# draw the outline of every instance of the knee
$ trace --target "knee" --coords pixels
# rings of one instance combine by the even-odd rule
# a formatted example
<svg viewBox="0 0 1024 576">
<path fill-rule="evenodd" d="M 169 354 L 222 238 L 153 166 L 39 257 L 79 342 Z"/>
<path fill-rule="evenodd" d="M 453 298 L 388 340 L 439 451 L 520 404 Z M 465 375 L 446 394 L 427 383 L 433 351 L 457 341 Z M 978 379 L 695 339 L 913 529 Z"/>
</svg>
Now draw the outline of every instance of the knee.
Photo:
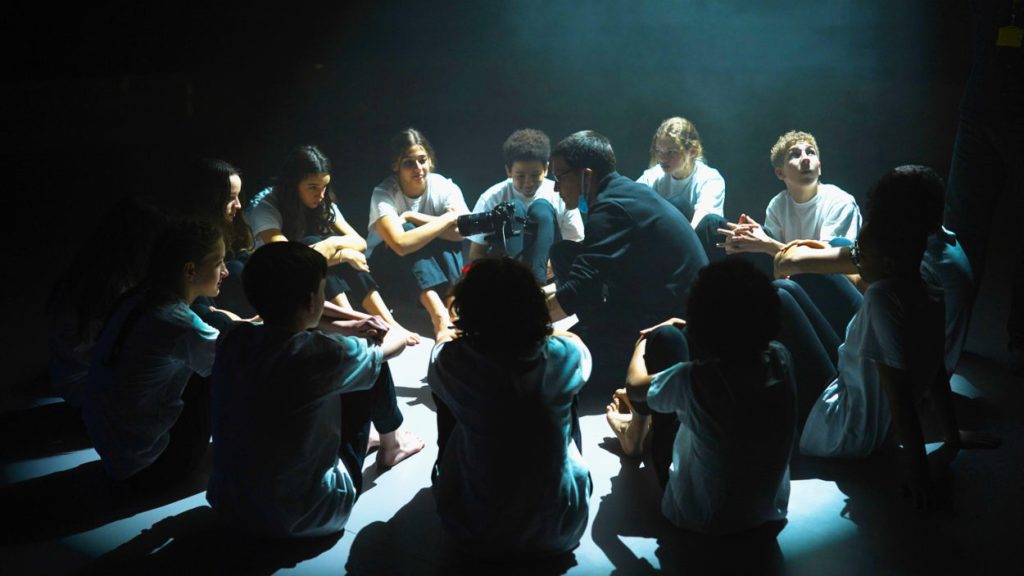
<svg viewBox="0 0 1024 576">
<path fill-rule="evenodd" d="M 538 223 L 547 222 L 553 223 L 556 218 L 556 213 L 554 208 L 548 200 L 544 199 L 535 199 L 526 211 L 527 220 Z"/>
<path fill-rule="evenodd" d="M 661 326 L 647 335 L 647 346 L 645 356 L 645 361 L 649 371 L 660 371 L 676 363 L 688 360 L 688 347 L 685 335 L 682 330 L 674 326 Z"/>
<path fill-rule="evenodd" d="M 777 279 L 773 281 L 773 283 L 780 295 L 784 293 L 791 295 L 802 290 L 798 283 L 791 279 L 787 278 L 783 279 Z"/>
</svg>

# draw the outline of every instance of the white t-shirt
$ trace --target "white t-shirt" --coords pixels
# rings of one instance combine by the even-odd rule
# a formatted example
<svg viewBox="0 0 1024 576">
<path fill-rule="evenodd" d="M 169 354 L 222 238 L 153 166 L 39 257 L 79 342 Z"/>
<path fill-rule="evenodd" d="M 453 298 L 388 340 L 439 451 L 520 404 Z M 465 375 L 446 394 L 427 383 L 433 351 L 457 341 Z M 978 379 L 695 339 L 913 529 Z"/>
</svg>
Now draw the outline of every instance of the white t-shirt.
<svg viewBox="0 0 1024 576">
<path fill-rule="evenodd" d="M 942 287 L 944 300 L 946 337 L 945 342 L 945 367 L 948 374 L 952 374 L 958 363 L 965 343 L 973 296 L 975 287 L 972 270 L 966 255 L 953 232 L 944 228 L 929 237 L 926 250 L 923 255 L 921 266 L 922 278 L 931 285 Z"/>
<path fill-rule="evenodd" d="M 637 181 L 651 187 L 667 200 L 681 195 L 693 206 L 696 213 L 714 214 L 720 216 L 724 216 L 725 180 L 717 170 L 708 166 L 701 160 L 696 160 L 694 169 L 689 176 L 683 179 L 676 179 L 664 172 L 660 165 L 656 165 L 646 170 Z"/>
<path fill-rule="evenodd" d="M 924 285 L 909 285 L 895 280 L 885 279 L 871 284 L 865 293 L 863 304 L 848 326 L 845 340 L 838 350 L 838 377 L 823 392 L 812 408 L 800 439 L 800 453 L 814 456 L 856 458 L 868 456 L 880 447 L 886 436 L 892 419 L 889 404 L 879 380 L 876 361 L 894 368 L 910 371 L 914 380 L 914 392 L 917 397 L 941 368 L 943 344 L 938 340 L 944 336 L 941 326 L 943 317 L 939 295 L 935 289 Z"/>
<path fill-rule="evenodd" d="M 181 395 L 192 374 L 209 376 L 213 364 L 218 331 L 204 322 L 182 301 L 159 305 L 140 314 L 121 340 L 121 348 L 112 364 L 110 360 L 112 349 L 128 315 L 143 300 L 140 294 L 123 301 L 104 327 L 94 350 L 83 407 L 83 418 L 89 435 L 109 475 L 116 480 L 126 479 L 153 463 L 168 445 L 170 429 L 177 420 L 184 406 Z"/>
<path fill-rule="evenodd" d="M 314 331 L 294 333 L 271 326 L 242 324 L 226 335 L 219 348 L 213 379 L 213 423 L 214 461 L 206 496 L 212 507 L 235 524 L 271 537 L 314 536 L 338 532 L 345 526 L 357 495 L 351 476 L 339 458 L 342 393 L 371 389 L 380 372 L 384 356 L 379 346 L 368 346 L 365 340 Z"/>
<path fill-rule="evenodd" d="M 382 237 L 376 232 L 376 222 L 384 216 L 398 216 L 407 211 L 416 212 L 430 216 L 442 216 L 450 207 L 459 213 L 469 213 L 461 190 L 453 181 L 439 174 L 430 173 L 427 178 L 427 190 L 418 198 L 411 198 L 402 193 L 396 175 L 389 176 L 376 187 L 371 196 L 368 228 L 369 232 L 367 240 L 368 247 L 366 252 L 367 258 L 371 255 L 374 248 L 382 242 Z"/>
<path fill-rule="evenodd" d="M 486 212 L 503 202 L 518 200 L 527 209 L 535 199 L 545 199 L 554 207 L 562 239 L 579 242 L 584 238 L 584 225 L 578 209 L 567 210 L 561 197 L 554 189 L 554 181 L 545 179 L 533 196 L 528 197 L 516 191 L 511 178 L 492 186 L 479 197 L 472 213 L 481 213 Z M 474 243 L 486 245 L 485 234 L 478 234 L 467 238 Z"/>
<path fill-rule="evenodd" d="M 771 368 L 767 379 L 752 386 L 750 382 L 730 382 L 720 377 L 695 381 L 692 376 L 695 368 L 712 372 L 713 366 L 687 362 L 679 363 L 653 376 L 647 399 L 651 409 L 664 413 L 675 413 L 680 423 L 673 445 L 673 459 L 662 503 L 662 512 L 674 525 L 704 533 L 721 534 L 743 531 L 786 516 L 790 489 L 789 462 L 796 430 L 796 386 L 792 372 L 792 359 L 783 345 L 773 341 L 765 358 Z"/>
<path fill-rule="evenodd" d="M 786 189 L 779 193 L 768 204 L 764 227 L 767 233 L 780 242 L 786 243 L 796 240 L 818 240 L 826 242 L 838 237 L 855 241 L 862 222 L 861 214 L 855 199 L 849 194 L 834 185 L 820 184 L 817 194 L 810 200 L 801 204 L 795 202 Z"/>
<path fill-rule="evenodd" d="M 283 230 L 283 218 L 271 195 L 272 188 L 268 187 L 259 192 L 252 200 L 246 210 L 245 215 L 253 234 L 255 242 L 255 248 L 261 247 L 264 243 L 259 236 L 261 232 L 272 229 Z M 332 211 L 336 224 L 345 221 L 337 205 L 332 203 Z M 288 240 L 301 241 L 301 238 L 290 238 Z"/>
<path fill-rule="evenodd" d="M 517 375 L 471 346 L 467 341 L 459 339 L 438 345 L 433 350 L 427 380 L 432 391 L 446 404 L 456 421 L 440 462 L 434 494 L 438 513 L 444 526 L 457 540 L 483 556 L 503 558 L 561 552 L 575 547 L 586 528 L 591 490 L 590 474 L 571 436 L 573 399 L 589 377 L 592 361 L 586 346 L 562 337 L 548 337 L 531 363 Z"/>
</svg>

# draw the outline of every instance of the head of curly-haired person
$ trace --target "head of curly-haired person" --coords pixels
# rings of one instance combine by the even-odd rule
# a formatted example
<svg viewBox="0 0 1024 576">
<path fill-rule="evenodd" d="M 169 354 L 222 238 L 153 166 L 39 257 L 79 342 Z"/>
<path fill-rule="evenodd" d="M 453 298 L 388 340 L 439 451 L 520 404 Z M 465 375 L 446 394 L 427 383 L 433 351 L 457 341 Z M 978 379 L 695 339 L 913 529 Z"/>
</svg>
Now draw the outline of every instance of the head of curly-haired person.
<svg viewBox="0 0 1024 576">
<path fill-rule="evenodd" d="M 885 229 L 901 229 L 912 230 L 926 236 L 935 232 L 942 226 L 945 200 L 945 188 L 942 178 L 931 168 L 919 165 L 902 165 L 888 172 L 875 183 L 868 194 L 866 221 L 875 221 L 878 226 Z"/>
<path fill-rule="evenodd" d="M 546 166 L 549 160 L 551 147 L 549 137 L 542 131 L 535 129 L 520 129 L 512 133 L 503 144 L 503 154 L 507 170 L 512 168 L 514 163 L 518 161 L 525 162 L 540 162 Z"/>
<path fill-rule="evenodd" d="M 483 350 L 508 358 L 518 358 L 530 355 L 551 331 L 550 320 L 543 293 L 530 269 L 518 261 L 507 258 L 478 260 L 453 289 L 453 309 L 457 318 L 454 323 L 462 338 Z"/>
<path fill-rule="evenodd" d="M 767 349 L 769 341 L 777 336 L 781 328 L 781 305 L 775 288 L 768 277 L 747 260 L 735 256 L 709 265 L 701 270 L 691 290 L 688 302 L 687 335 L 694 359 L 717 359 L 735 361 L 751 360 Z"/>
</svg>

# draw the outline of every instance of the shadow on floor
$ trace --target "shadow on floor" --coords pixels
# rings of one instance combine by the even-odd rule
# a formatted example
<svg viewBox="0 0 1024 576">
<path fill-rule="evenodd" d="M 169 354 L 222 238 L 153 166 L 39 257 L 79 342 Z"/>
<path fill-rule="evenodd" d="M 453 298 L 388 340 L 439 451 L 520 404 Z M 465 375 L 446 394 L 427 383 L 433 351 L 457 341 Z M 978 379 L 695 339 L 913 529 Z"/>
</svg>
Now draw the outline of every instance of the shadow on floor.
<svg viewBox="0 0 1024 576">
<path fill-rule="evenodd" d="M 461 552 L 446 536 L 435 511 L 433 496 L 428 488 L 423 488 L 387 522 L 374 522 L 361 529 L 352 544 L 345 569 L 349 575 L 382 574 L 436 574 L 440 575 L 471 574 L 503 575 L 526 574 L 542 576 L 563 574 L 577 564 L 573 553 L 550 558 L 505 564 L 498 564 L 476 559 Z"/>
<path fill-rule="evenodd" d="M 226 574 L 269 575 L 281 569 L 292 567 L 303 561 L 317 556 L 334 546 L 343 533 L 305 540 L 289 541 L 258 538 L 241 534 L 228 528 L 209 506 L 198 506 L 180 514 L 163 519 L 131 540 L 95 560 L 83 569 L 82 574 L 176 574 Z"/>
<path fill-rule="evenodd" d="M 24 481 L 0 488 L 0 508 L 3 512 L 3 521 L 0 525 L 0 543 L 13 544 L 53 540 L 90 530 L 124 518 L 180 500 L 205 490 L 209 465 L 209 454 L 199 469 L 172 487 L 153 493 L 138 492 L 111 482 L 98 460 L 85 463 L 71 469 Z"/>
<path fill-rule="evenodd" d="M 63 402 L 56 402 L 48 404 L 0 413 L 0 458 L 10 460 L 25 460 L 39 458 L 57 454 L 90 448 L 92 445 L 86 433 L 79 410 Z"/>
<path fill-rule="evenodd" d="M 611 479 L 611 492 L 601 500 L 591 528 L 592 539 L 615 567 L 613 574 L 748 574 L 769 575 L 782 574 L 783 558 L 776 537 L 786 523 L 777 523 L 743 534 L 724 536 L 709 536 L 674 527 L 660 512 L 662 491 L 651 468 L 641 467 L 640 459 L 622 457 L 619 475 Z M 646 558 L 638 558 L 623 541 L 623 536 L 656 539 L 658 547 L 655 553 L 661 566 L 659 571 Z M 615 440 L 607 439 L 601 447 L 614 453 L 619 453 Z"/>
</svg>

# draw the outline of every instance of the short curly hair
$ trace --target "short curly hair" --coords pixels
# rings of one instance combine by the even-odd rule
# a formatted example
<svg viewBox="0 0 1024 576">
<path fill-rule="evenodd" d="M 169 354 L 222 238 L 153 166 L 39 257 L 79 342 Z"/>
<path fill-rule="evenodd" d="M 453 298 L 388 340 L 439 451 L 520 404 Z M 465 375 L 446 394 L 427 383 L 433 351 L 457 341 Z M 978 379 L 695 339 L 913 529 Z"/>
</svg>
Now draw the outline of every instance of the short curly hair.
<svg viewBox="0 0 1024 576">
<path fill-rule="evenodd" d="M 531 270 L 521 263 L 506 257 L 479 260 L 473 263 L 465 275 L 453 288 L 453 309 L 457 317 L 454 323 L 461 333 L 461 337 L 478 344 L 483 348 L 517 356 L 530 352 L 546 337 L 551 334 L 550 319 L 544 295 Z"/>
<path fill-rule="evenodd" d="M 515 161 L 538 161 L 545 164 L 549 161 L 551 147 L 549 137 L 542 131 L 535 129 L 520 129 L 512 133 L 503 144 L 503 154 L 506 167 L 510 170 Z"/>
<path fill-rule="evenodd" d="M 814 136 L 807 132 L 791 130 L 780 136 L 770 150 L 770 159 L 771 163 L 774 168 L 781 168 L 785 161 L 785 154 L 791 147 L 802 141 L 806 142 L 813 146 L 820 156 L 821 151 Z"/>
<path fill-rule="evenodd" d="M 781 331 L 781 306 L 776 288 L 768 277 L 747 260 L 734 256 L 709 265 L 701 270 L 691 289 L 688 304 L 687 332 L 697 358 L 741 359 L 749 358 L 767 349 L 769 343 Z"/>
</svg>

